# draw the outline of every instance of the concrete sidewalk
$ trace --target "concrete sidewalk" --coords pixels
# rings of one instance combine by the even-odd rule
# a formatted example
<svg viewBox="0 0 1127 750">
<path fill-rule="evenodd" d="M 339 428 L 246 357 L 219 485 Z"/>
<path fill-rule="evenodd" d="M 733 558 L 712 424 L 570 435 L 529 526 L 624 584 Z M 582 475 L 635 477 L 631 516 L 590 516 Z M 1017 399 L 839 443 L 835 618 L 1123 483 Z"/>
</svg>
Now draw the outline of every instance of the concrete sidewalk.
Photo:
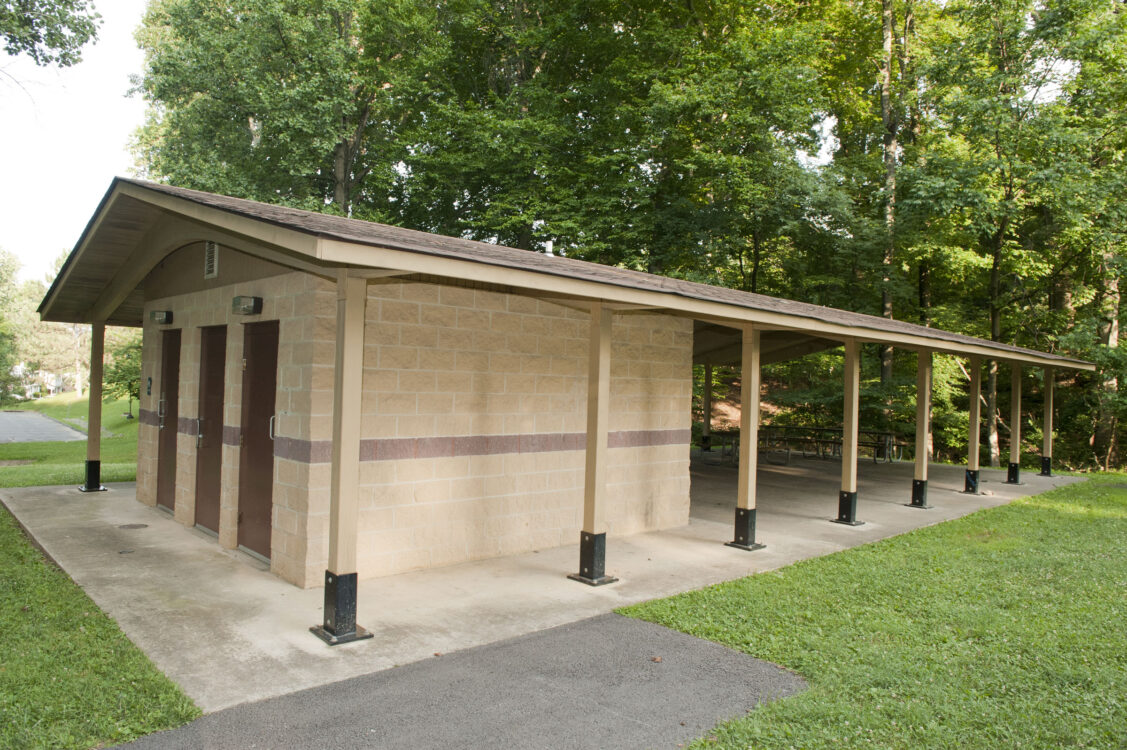
<svg viewBox="0 0 1127 750">
<path fill-rule="evenodd" d="M 110 492 L 85 495 L 69 487 L 0 490 L 0 498 L 47 551 L 163 670 L 207 712 L 406 664 L 607 613 L 620 606 L 728 580 L 912 530 L 1077 480 L 1065 477 L 1043 478 L 1027 473 L 1022 486 L 1004 485 L 1004 472 L 984 470 L 982 489 L 993 494 L 963 495 L 961 467 L 933 466 L 928 511 L 905 507 L 911 484 L 911 464 L 860 464 L 859 528 L 829 523 L 836 510 L 839 463 L 798 458 L 787 466 L 762 465 L 759 480 L 759 538 L 768 548 L 750 553 L 723 546 L 731 538 L 736 476 L 735 467 L 694 465 L 692 477 L 693 507 L 691 524 L 667 531 L 608 539 L 607 570 L 622 580 L 595 590 L 566 578 L 578 565 L 578 545 L 418 572 L 360 581 L 358 622 L 376 635 L 370 640 L 331 649 L 307 631 L 321 620 L 323 591 L 299 589 L 267 573 L 261 563 L 241 553 L 225 551 L 207 534 L 181 526 L 166 513 L 135 502 L 133 485 L 112 485 Z"/>
<path fill-rule="evenodd" d="M 140 750 L 265 747 L 270 748 L 464 748 L 507 747 L 545 750 L 673 747 L 700 737 L 719 723 L 743 715 L 760 703 L 792 694 L 806 687 L 801 677 L 748 655 L 655 625 L 611 614 L 361 677 L 213 713 L 176 730 L 149 735 L 128 746 Z"/>
</svg>

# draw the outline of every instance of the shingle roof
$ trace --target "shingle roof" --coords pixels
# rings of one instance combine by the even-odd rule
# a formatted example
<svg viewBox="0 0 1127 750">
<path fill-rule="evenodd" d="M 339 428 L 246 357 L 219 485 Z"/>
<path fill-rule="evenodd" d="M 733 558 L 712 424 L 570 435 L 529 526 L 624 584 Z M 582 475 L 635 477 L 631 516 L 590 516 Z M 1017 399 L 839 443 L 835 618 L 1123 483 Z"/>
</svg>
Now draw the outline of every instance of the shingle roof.
<svg viewBox="0 0 1127 750">
<path fill-rule="evenodd" d="M 488 243 L 421 232 L 378 223 L 319 213 L 138 180 L 118 178 L 115 184 L 119 181 L 202 205 L 303 233 L 355 244 L 444 257 L 645 291 L 838 324 L 872 331 L 920 336 L 944 342 L 988 347 L 1001 353 L 1023 354 L 1058 360 L 1063 364 L 1089 364 L 1078 360 L 901 321 L 738 290 L 676 279 L 559 256 L 526 251 Z"/>
</svg>

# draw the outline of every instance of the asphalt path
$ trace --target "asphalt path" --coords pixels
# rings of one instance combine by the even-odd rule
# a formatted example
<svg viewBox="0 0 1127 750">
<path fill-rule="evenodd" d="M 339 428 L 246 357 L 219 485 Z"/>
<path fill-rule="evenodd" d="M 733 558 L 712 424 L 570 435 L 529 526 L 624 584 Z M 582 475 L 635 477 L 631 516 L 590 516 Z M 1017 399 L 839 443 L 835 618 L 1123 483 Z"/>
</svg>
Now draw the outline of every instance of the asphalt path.
<svg viewBox="0 0 1127 750">
<path fill-rule="evenodd" d="M 511 747 L 516 748 L 671 748 L 704 735 L 719 722 L 745 714 L 759 704 L 804 690 L 803 679 L 774 665 L 715 644 L 645 622 L 609 614 L 416 663 L 209 714 L 179 729 L 150 735 L 126 746 L 138 749 L 207 748 L 439 748 Z"/>
<path fill-rule="evenodd" d="M 86 439 L 85 434 L 64 424 L 39 413 L 30 411 L 0 411 L 0 443 L 62 441 L 77 441 Z"/>
</svg>

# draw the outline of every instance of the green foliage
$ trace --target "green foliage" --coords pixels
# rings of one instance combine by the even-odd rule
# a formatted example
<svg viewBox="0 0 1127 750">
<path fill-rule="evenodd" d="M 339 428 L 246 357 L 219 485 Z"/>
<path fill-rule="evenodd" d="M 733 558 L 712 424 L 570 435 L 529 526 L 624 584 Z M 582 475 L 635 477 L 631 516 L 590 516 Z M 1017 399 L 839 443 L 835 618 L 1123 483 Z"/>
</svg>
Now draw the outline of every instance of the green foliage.
<svg viewBox="0 0 1127 750">
<path fill-rule="evenodd" d="M 0 36 L 3 40 L 4 49 L 9 55 L 26 54 L 38 65 L 56 64 L 65 68 L 81 60 L 81 47 L 96 38 L 100 16 L 95 12 L 91 0 L 3 0 L 0 4 Z"/>
<path fill-rule="evenodd" d="M 134 646 L 109 616 L 100 610 L 61 570 L 48 562 L 24 535 L 6 509 L 0 509 L 0 612 L 0 665 L 0 746 L 12 748 L 83 748 L 115 745 L 153 732 L 178 726 L 200 715 L 199 709 Z"/>
<path fill-rule="evenodd" d="M 6 404 L 14 401 L 18 394 L 22 396 L 19 388 L 20 379 L 14 372 L 20 361 L 18 356 L 15 298 L 16 300 L 18 286 L 15 278 L 19 268 L 19 261 L 11 253 L 0 249 L 0 404 Z"/>
<path fill-rule="evenodd" d="M 111 362 L 104 368 L 103 383 L 103 394 L 105 398 L 127 398 L 128 413 L 132 419 L 132 402 L 140 399 L 142 355 L 142 345 L 140 331 L 133 331 L 128 337 L 124 338 L 110 350 Z"/>
<path fill-rule="evenodd" d="M 144 174 L 176 184 L 371 219 L 876 314 L 887 290 L 894 317 L 1101 362 L 1097 376 L 1075 376 L 1059 394 L 1060 413 L 1071 421 L 1054 454 L 1072 467 L 1107 465 L 1123 432 L 1117 384 L 1127 376 L 1110 325 L 1121 317 L 1119 290 L 1127 214 L 1127 17 L 1112 0 L 1068 0 L 1048 6 L 1029 0 L 889 0 L 890 5 L 844 0 L 756 5 L 717 0 L 670 4 L 644 0 L 563 0 L 358 3 L 353 0 L 157 0 L 137 33 L 148 59 L 138 87 L 150 104 L 150 121 L 137 136 L 137 152 Z M 799 422 L 835 421 L 831 359 L 812 357 L 778 375 L 771 396 Z M 914 356 L 899 353 L 892 380 L 877 386 L 866 363 L 866 418 L 899 430 L 911 420 Z M 965 375 L 955 366 L 935 370 L 937 446 L 941 455 L 956 457 L 965 443 Z M 895 194 L 887 194 L 879 73 L 884 5 L 897 20 L 891 108 L 897 136 Z M 988 393 L 996 407 L 1008 400 L 1005 378 Z M 1030 382 L 1030 423 L 1041 390 Z"/>
<path fill-rule="evenodd" d="M 150 6 L 136 38 L 146 53 L 146 71 L 137 88 L 152 105 L 148 124 L 138 133 L 136 147 L 148 176 L 186 186 L 311 209 L 350 214 L 355 203 L 364 218 L 377 218 L 387 213 L 388 188 L 395 164 L 404 156 L 404 145 L 385 137 L 385 131 L 410 114 L 403 101 L 411 99 L 408 87 L 400 87 L 398 69 L 415 65 L 416 41 L 411 32 L 411 3 L 360 4 L 347 0 L 245 0 L 223 4 L 197 0 L 156 0 Z"/>
<path fill-rule="evenodd" d="M 1127 614 L 1121 590 L 1127 566 L 1120 547 L 1127 530 L 1127 495 L 1122 474 L 1067 487 L 894 538 L 724 584 L 628 608 L 622 612 L 709 639 L 799 672 L 810 682 L 807 692 L 756 708 L 746 716 L 721 725 L 693 747 L 818 748 L 857 747 L 1122 747 L 1122 727 L 1127 725 L 1127 637 L 1120 625 Z"/>
</svg>

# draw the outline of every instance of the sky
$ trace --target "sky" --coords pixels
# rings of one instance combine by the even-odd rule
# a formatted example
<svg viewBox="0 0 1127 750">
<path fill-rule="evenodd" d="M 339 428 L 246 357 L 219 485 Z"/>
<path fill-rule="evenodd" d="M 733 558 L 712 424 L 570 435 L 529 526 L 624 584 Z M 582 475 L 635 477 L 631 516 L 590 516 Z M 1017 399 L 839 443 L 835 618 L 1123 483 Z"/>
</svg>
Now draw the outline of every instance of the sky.
<svg viewBox="0 0 1127 750">
<path fill-rule="evenodd" d="M 102 19 L 98 42 L 83 49 L 82 61 L 70 68 L 37 67 L 25 56 L 11 57 L 0 51 L 0 247 L 16 255 L 22 264 L 20 279 L 42 279 L 49 274 L 58 255 L 73 248 L 114 176 L 130 176 L 133 163 L 127 144 L 144 117 L 144 102 L 138 97 L 127 97 L 131 74 L 140 74 L 144 57 L 132 37 L 141 20 L 147 0 L 94 0 Z"/>
</svg>

